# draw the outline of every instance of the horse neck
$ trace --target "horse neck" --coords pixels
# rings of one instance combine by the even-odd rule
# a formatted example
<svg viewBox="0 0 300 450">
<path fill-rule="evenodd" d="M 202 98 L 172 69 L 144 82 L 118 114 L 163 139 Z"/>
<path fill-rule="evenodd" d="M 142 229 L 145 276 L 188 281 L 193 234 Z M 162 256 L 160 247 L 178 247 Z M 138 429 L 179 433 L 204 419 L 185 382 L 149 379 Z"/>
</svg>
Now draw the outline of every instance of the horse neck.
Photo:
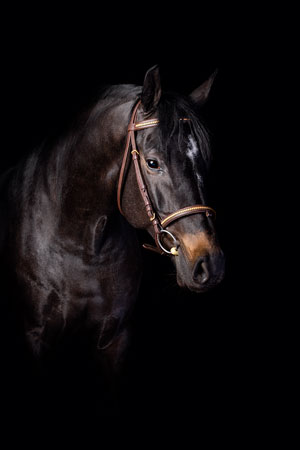
<svg viewBox="0 0 300 450">
<path fill-rule="evenodd" d="M 62 224 L 68 228 L 70 233 L 75 228 L 90 220 L 93 221 L 103 215 L 109 216 L 117 212 L 116 192 L 118 179 L 132 105 L 136 101 L 131 99 L 123 102 L 118 101 L 98 106 L 98 110 L 95 114 L 91 114 L 85 126 L 79 133 L 68 152 L 63 171 L 65 180 L 60 202 L 60 213 Z"/>
</svg>

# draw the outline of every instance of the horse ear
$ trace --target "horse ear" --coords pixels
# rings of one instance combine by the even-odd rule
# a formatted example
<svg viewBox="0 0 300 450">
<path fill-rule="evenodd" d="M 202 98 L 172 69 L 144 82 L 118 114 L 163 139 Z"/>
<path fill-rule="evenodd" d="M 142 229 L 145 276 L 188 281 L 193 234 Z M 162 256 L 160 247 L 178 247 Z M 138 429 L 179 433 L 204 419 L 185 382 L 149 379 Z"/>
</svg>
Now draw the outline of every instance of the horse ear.
<svg viewBox="0 0 300 450">
<path fill-rule="evenodd" d="M 190 94 L 190 96 L 195 103 L 199 106 L 203 106 L 206 102 L 208 98 L 212 85 L 217 74 L 218 70 L 215 70 L 211 76 L 202 84 Z"/>
<path fill-rule="evenodd" d="M 141 102 L 145 113 L 149 114 L 153 112 L 156 108 L 159 102 L 161 95 L 161 85 L 159 69 L 158 65 L 155 65 L 147 71 L 146 75 L 145 75 L 143 87 L 141 97 Z"/>
</svg>

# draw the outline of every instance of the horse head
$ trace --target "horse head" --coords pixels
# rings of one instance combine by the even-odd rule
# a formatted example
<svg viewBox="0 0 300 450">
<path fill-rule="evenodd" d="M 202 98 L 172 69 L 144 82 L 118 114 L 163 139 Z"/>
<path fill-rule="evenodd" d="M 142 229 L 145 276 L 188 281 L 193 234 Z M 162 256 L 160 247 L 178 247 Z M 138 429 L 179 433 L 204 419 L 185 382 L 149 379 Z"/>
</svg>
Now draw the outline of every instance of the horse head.
<svg viewBox="0 0 300 450">
<path fill-rule="evenodd" d="M 214 221 L 214 210 L 206 205 L 206 182 L 210 159 L 210 151 L 208 135 L 198 116 L 199 109 L 206 101 L 216 73 L 187 97 L 175 94 L 162 92 L 158 67 L 154 66 L 146 74 L 139 102 L 135 107 L 129 127 L 129 138 L 127 142 L 127 148 L 131 147 L 131 153 L 134 161 L 130 165 L 122 193 L 122 213 L 133 227 L 147 229 L 155 239 L 158 246 L 171 256 L 176 268 L 178 284 L 196 292 L 202 292 L 214 286 L 222 280 L 224 273 L 224 256 L 217 239 Z"/>
</svg>

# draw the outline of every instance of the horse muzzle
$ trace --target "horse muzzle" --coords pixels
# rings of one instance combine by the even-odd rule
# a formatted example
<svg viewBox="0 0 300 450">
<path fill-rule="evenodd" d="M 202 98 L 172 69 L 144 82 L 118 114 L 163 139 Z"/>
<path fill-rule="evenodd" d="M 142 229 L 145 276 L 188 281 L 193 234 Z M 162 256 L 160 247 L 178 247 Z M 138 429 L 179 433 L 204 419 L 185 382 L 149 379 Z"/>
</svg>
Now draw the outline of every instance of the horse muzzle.
<svg viewBox="0 0 300 450">
<path fill-rule="evenodd" d="M 221 282 L 224 277 L 225 269 L 225 258 L 221 249 L 215 249 L 214 251 L 199 255 L 191 261 L 186 255 L 181 247 L 178 248 L 178 256 L 175 260 L 175 262 L 177 273 L 177 281 L 179 286 L 188 288 L 190 290 L 197 293 L 204 292 L 214 287 Z"/>
</svg>

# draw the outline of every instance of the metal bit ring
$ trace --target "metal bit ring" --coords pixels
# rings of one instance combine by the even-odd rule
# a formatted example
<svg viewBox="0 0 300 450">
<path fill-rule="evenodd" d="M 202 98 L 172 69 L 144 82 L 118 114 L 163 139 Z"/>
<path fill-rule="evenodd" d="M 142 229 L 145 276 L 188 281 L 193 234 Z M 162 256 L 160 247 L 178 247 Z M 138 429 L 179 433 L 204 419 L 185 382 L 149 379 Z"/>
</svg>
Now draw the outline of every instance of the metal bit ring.
<svg viewBox="0 0 300 450">
<path fill-rule="evenodd" d="M 178 253 L 177 247 L 178 248 L 176 239 L 172 233 L 164 229 L 161 229 L 159 234 L 157 236 L 157 240 L 158 244 L 162 250 L 166 253 L 177 257 Z M 159 239 L 160 234 L 164 234 L 162 233 L 168 234 L 173 240 L 175 244 L 170 250 L 168 250 L 164 247 L 160 241 L 160 237 Z"/>
</svg>

